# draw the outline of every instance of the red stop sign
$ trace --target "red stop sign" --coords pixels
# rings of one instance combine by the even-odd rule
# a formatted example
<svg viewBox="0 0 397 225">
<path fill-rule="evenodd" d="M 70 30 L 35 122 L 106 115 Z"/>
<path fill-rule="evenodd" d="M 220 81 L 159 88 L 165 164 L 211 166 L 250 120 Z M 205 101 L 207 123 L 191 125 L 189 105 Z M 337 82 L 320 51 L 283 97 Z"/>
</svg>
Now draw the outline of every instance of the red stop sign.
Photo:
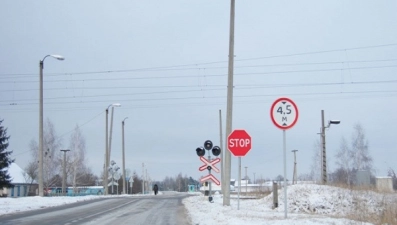
<svg viewBox="0 0 397 225">
<path fill-rule="evenodd" d="M 235 156 L 245 156 L 251 148 L 251 138 L 249 134 L 244 130 L 235 130 L 230 133 L 230 134 L 227 139 L 227 145 L 230 152 Z"/>
</svg>

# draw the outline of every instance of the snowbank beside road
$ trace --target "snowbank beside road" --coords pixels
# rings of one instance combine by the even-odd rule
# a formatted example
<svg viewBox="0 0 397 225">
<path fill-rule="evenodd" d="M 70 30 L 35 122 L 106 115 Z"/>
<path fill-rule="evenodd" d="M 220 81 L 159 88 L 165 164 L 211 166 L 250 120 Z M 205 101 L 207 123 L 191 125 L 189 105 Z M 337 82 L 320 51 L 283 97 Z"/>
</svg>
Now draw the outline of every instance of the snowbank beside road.
<svg viewBox="0 0 397 225">
<path fill-rule="evenodd" d="M 273 196 L 269 195 L 260 199 L 240 199 L 240 210 L 237 209 L 238 200 L 232 197 L 230 206 L 223 206 L 223 202 L 222 195 L 217 194 L 213 196 L 214 203 L 210 203 L 207 196 L 200 194 L 185 198 L 183 202 L 191 219 L 193 225 L 268 225 L 307 224 L 305 225 L 320 224 L 333 224 L 337 225 L 352 224 L 370 224 L 372 223 L 364 223 L 370 221 L 373 223 L 380 221 L 379 217 L 392 211 L 388 220 L 381 222 L 384 224 L 397 224 L 397 193 L 382 194 L 371 191 L 356 191 L 340 188 L 322 185 L 308 184 L 300 184 L 289 186 L 287 192 L 288 200 L 288 218 L 284 219 L 284 191 L 279 189 L 279 207 L 272 210 L 273 200 Z M 0 198 L 0 215 L 56 206 L 94 199 L 110 197 L 137 197 L 142 195 L 119 195 L 115 196 L 93 196 L 71 197 L 32 197 L 10 198 Z M 158 194 L 171 194 L 167 192 Z"/>
<path fill-rule="evenodd" d="M 279 198 L 279 207 L 272 210 L 273 202 L 273 195 L 271 194 L 261 199 L 254 200 L 240 199 L 240 210 L 237 210 L 238 203 L 237 199 L 231 199 L 231 206 L 223 206 L 223 200 L 221 195 L 214 195 L 214 203 L 208 202 L 208 197 L 200 196 L 191 197 L 183 200 L 192 218 L 193 224 L 207 225 L 216 224 L 229 224 L 233 225 L 242 224 L 248 225 L 249 224 L 366 224 L 359 221 L 366 221 L 375 220 L 381 216 L 386 211 L 388 206 L 392 205 L 394 210 L 397 210 L 397 194 L 382 194 L 371 191 L 358 191 L 323 185 L 307 184 L 289 186 L 287 190 L 288 218 L 284 220 L 284 191 L 281 189 L 278 194 Z"/>
</svg>

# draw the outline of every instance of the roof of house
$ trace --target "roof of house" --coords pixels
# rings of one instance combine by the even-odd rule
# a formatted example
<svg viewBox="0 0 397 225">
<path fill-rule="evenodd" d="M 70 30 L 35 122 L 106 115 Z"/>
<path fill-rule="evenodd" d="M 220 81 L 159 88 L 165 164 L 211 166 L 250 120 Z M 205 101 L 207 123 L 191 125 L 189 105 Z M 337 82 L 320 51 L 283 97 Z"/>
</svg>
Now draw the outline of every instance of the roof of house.
<svg viewBox="0 0 397 225">
<path fill-rule="evenodd" d="M 14 184 L 19 183 L 29 183 L 32 181 L 29 179 L 25 179 L 24 174 L 25 173 L 16 163 L 12 163 L 8 169 L 8 171 L 12 179 L 12 183 Z M 36 183 L 35 180 L 34 183 Z"/>
</svg>

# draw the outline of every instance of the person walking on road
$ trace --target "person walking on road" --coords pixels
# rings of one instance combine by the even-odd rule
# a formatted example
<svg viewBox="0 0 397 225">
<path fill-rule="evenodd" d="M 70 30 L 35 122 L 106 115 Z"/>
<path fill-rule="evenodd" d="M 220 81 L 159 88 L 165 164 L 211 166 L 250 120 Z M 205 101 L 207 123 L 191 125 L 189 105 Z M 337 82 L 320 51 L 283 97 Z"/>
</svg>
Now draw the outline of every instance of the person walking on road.
<svg viewBox="0 0 397 225">
<path fill-rule="evenodd" d="M 154 194 L 157 195 L 158 191 L 158 187 L 156 183 L 153 187 Z"/>
</svg>

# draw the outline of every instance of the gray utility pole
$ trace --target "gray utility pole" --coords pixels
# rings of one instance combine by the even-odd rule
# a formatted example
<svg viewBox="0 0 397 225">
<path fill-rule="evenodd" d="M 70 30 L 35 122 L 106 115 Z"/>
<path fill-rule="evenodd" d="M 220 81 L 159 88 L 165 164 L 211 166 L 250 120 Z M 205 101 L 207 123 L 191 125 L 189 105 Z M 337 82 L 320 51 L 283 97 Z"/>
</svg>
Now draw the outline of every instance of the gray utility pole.
<svg viewBox="0 0 397 225">
<path fill-rule="evenodd" d="M 297 182 L 297 165 L 296 156 L 296 152 L 299 150 L 292 150 L 292 151 L 294 154 L 294 164 L 293 177 L 292 184 L 296 184 Z"/>
<path fill-rule="evenodd" d="M 39 93 L 40 100 L 39 105 L 40 103 L 39 123 L 39 172 L 38 176 L 39 180 L 39 196 L 44 196 L 43 190 L 44 186 L 43 177 L 43 67 L 44 59 L 40 61 L 39 65 L 40 69 L 40 95 Z"/>
<path fill-rule="evenodd" d="M 326 184 L 327 182 L 327 166 L 326 153 L 326 149 L 325 132 L 326 128 L 329 128 L 331 124 L 340 124 L 340 121 L 338 120 L 331 120 L 329 121 L 327 126 L 325 126 L 324 117 L 324 110 L 321 110 L 321 118 L 322 122 L 321 131 L 322 152 L 321 157 L 322 155 L 322 165 L 321 163 L 322 168 L 321 172 L 322 178 L 322 184 Z"/>
<path fill-rule="evenodd" d="M 234 27 L 235 5 L 235 0 L 231 0 L 230 17 L 230 23 L 229 46 L 229 54 L 228 59 L 229 57 L 228 68 L 228 75 L 227 98 L 227 105 L 226 126 L 226 140 L 232 131 L 232 127 L 233 93 L 233 80 L 234 58 Z M 228 145 L 226 142 L 225 147 L 225 157 L 224 170 L 225 190 L 223 196 L 223 205 L 230 206 L 230 190 L 231 168 L 231 151 L 226 150 Z"/>
<path fill-rule="evenodd" d="M 223 164 L 224 156 L 224 149 L 222 149 L 220 154 L 221 164 L 221 190 L 222 194 L 224 194 L 225 188 L 224 171 L 224 162 Z M 221 110 L 219 110 L 219 114 L 220 132 L 220 146 L 223 146 L 223 140 L 222 125 L 222 121 Z"/>
<path fill-rule="evenodd" d="M 144 186 L 144 163 L 142 163 L 142 194 L 144 194 L 144 189 L 145 191 Z"/>
<path fill-rule="evenodd" d="M 43 177 L 44 179 L 43 172 L 43 149 L 44 145 L 43 132 L 43 78 L 44 60 L 49 56 L 54 58 L 58 60 L 64 60 L 64 57 L 60 55 L 47 55 L 43 58 L 44 59 L 39 61 L 39 90 L 40 88 L 39 95 L 39 145 L 38 152 L 39 158 L 39 172 L 38 176 L 39 182 L 39 196 L 44 196 L 44 186 Z"/>
<path fill-rule="evenodd" d="M 110 160 L 111 156 L 111 151 L 112 137 L 113 123 L 114 107 L 112 107 L 111 117 L 110 126 L 110 130 L 109 143 L 108 152 L 109 150 L 108 160 Z"/>
<path fill-rule="evenodd" d="M 106 138 L 105 136 L 106 139 L 105 144 L 106 142 L 105 151 L 106 151 L 105 158 L 104 179 L 104 185 L 105 195 L 109 194 L 108 193 L 108 172 L 110 161 L 110 153 L 111 139 L 112 133 L 113 117 L 114 107 L 119 107 L 122 105 L 119 103 L 112 103 L 114 104 L 110 104 L 106 109 Z M 108 115 L 109 109 L 112 105 L 111 125 L 110 132 L 110 140 L 109 142 L 108 131 Z"/>
<path fill-rule="evenodd" d="M 125 120 L 129 118 L 127 117 L 123 119 L 122 124 L 122 162 L 123 178 L 123 194 L 126 194 L 126 180 L 125 163 L 125 150 L 124 133 L 124 128 Z M 127 189 L 128 191 L 128 188 Z"/>
<path fill-rule="evenodd" d="M 66 150 L 59 150 L 64 152 L 63 165 L 63 169 L 62 184 L 62 195 L 65 195 L 66 191 L 66 152 L 71 150 L 67 149 L 64 149 Z"/>
<path fill-rule="evenodd" d="M 324 110 L 321 110 L 321 118 L 322 122 L 321 131 L 322 151 L 321 153 L 322 159 L 322 164 L 321 162 L 322 167 L 321 174 L 322 180 L 322 184 L 326 184 L 327 182 L 327 172 L 326 155 L 326 150 L 325 135 L 325 131 L 324 114 Z"/>
<path fill-rule="evenodd" d="M 148 192 L 148 194 L 150 189 L 149 188 L 149 181 L 147 173 L 147 168 L 144 170 L 146 171 L 145 175 L 145 179 L 146 183 L 145 181 L 146 188 Z"/>
<path fill-rule="evenodd" d="M 109 164 L 108 157 L 109 159 L 108 148 L 108 110 L 111 105 L 109 105 L 106 109 L 106 127 L 105 125 L 106 132 L 105 139 L 106 137 L 105 144 L 105 158 L 104 175 L 104 194 L 107 195 L 108 195 L 108 172 Z"/>
</svg>

